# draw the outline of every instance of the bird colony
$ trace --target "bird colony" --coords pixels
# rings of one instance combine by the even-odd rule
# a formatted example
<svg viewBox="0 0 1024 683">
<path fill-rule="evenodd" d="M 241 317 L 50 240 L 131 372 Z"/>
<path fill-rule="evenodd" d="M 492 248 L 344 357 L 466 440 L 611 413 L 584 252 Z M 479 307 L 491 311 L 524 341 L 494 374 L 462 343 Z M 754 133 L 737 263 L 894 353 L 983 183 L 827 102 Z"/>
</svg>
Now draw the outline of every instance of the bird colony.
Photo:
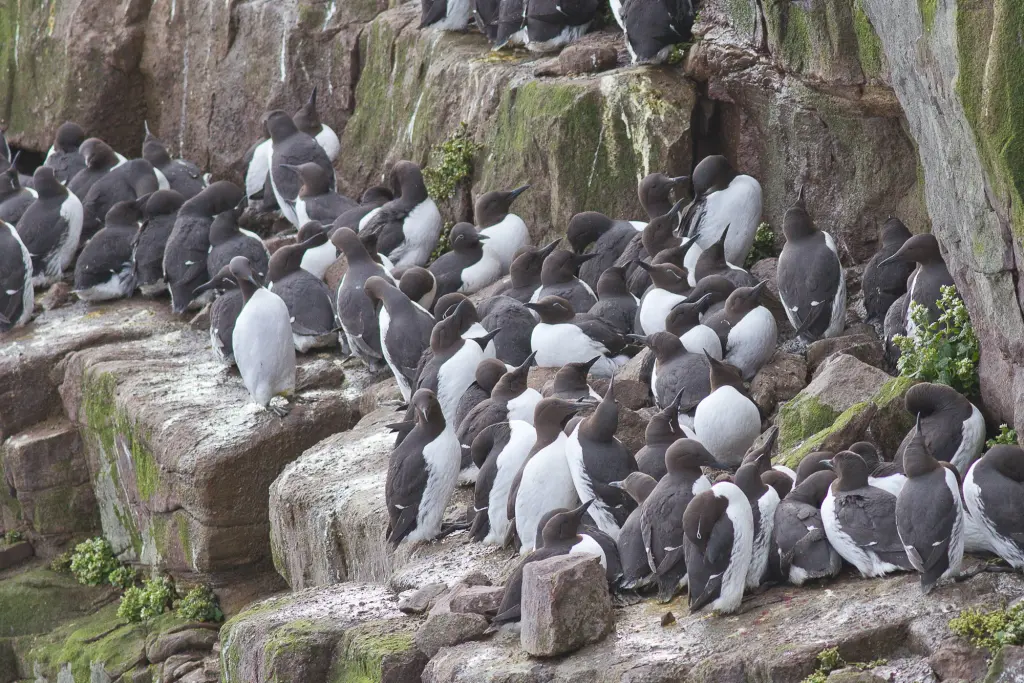
<svg viewBox="0 0 1024 683">
<path fill-rule="evenodd" d="M 442 217 L 415 162 L 394 163 L 387 186 L 368 187 L 358 200 L 338 194 L 332 163 L 341 151 L 337 135 L 317 115 L 315 94 L 295 115 L 273 110 L 263 118 L 269 138 L 250 148 L 245 189 L 226 181 L 210 182 L 193 163 L 170 157 L 166 146 L 147 129 L 141 157 L 129 160 L 71 122 L 60 126 L 45 161 L 29 178 L 19 176 L 4 142 L 0 192 L 0 330 L 26 325 L 32 319 L 34 292 L 73 272 L 73 292 L 88 303 L 141 295 L 167 298 L 175 314 L 209 305 L 211 353 L 236 367 L 253 402 L 284 416 L 294 395 L 296 355 L 330 347 L 396 379 L 408 411 L 397 425 L 385 486 L 390 544 L 429 542 L 458 529 L 472 543 L 516 546 L 524 559 L 507 584 L 495 624 L 519 620 L 523 564 L 558 555 L 584 553 L 598 555 L 612 590 L 653 594 L 666 601 L 686 590 L 691 610 L 737 611 L 745 594 L 772 582 L 797 584 L 836 576 L 846 562 L 867 578 L 903 570 L 918 572 L 924 592 L 959 573 L 965 549 L 989 548 L 1016 568 L 1024 567 L 1024 451 L 1000 445 L 982 455 L 985 426 L 978 408 L 948 386 L 918 384 L 906 395 L 906 407 L 918 420 L 895 454 L 862 442 L 836 453 L 812 453 L 793 471 L 770 461 L 778 429 L 762 434 L 762 417 L 746 386 L 780 346 L 776 319 L 764 304 L 770 290 L 743 268 L 763 213 L 761 186 L 721 156 L 708 156 L 683 178 L 654 173 L 641 180 L 637 194 L 646 215 L 614 218 L 588 211 L 568 218 L 564 238 L 536 246 L 514 206 L 530 200 L 529 186 L 491 189 L 475 198 L 475 224 L 457 223 L 450 231 L 451 250 L 430 262 L 442 232 Z M 777 269 L 778 296 L 796 336 L 806 342 L 841 334 L 846 320 L 846 282 L 835 240 L 812 221 L 801 188 L 793 188 Z M 867 311 L 893 334 L 916 334 L 900 295 L 925 307 L 934 321 L 942 286 L 953 283 L 934 235 L 912 233 L 892 218 L 862 279 Z M 634 454 L 616 438 L 619 420 L 615 376 L 628 358 L 644 352 L 655 414 L 646 427 L 646 446 Z M 270 253 L 260 237 L 239 227 L 240 215 L 249 208 L 279 212 L 297 231 L 293 242 Z M 466 24 L 466 6 L 433 2 L 423 21 Z M 474 504 L 466 515 L 444 516 L 456 486 L 474 486 Z M 540 393 L 527 382 L 532 365 L 554 369 L 554 378 Z M 533 46 L 543 21 L 525 4 L 526 40 Z M 328 288 L 323 275 L 339 259 L 346 267 L 337 288 Z M 635 1 L 622 7 L 628 28 Z"/>
</svg>

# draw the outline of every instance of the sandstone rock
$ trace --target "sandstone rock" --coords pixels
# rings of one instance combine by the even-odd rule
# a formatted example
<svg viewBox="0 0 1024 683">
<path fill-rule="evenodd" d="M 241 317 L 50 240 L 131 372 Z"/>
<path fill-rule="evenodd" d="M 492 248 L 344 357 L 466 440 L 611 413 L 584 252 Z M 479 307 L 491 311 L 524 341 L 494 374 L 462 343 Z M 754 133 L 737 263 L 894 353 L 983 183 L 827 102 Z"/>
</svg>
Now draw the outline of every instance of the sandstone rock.
<svg viewBox="0 0 1024 683">
<path fill-rule="evenodd" d="M 645 348 L 617 371 L 615 379 L 615 398 L 623 406 L 632 410 L 636 410 L 653 405 L 653 397 L 650 384 L 650 367 L 644 373 L 644 365 L 649 363 L 651 353 L 649 349 Z M 603 393 L 603 387 L 598 393 Z"/>
<path fill-rule="evenodd" d="M 485 573 L 481 571 L 472 571 L 462 577 L 459 581 L 460 584 L 470 587 L 492 586 L 493 583 L 490 577 Z"/>
<path fill-rule="evenodd" d="M 528 386 L 535 389 L 543 394 L 552 384 L 558 368 L 532 366 L 529 370 L 528 377 Z"/>
<path fill-rule="evenodd" d="M 161 663 L 159 670 L 159 679 L 160 683 L 174 683 L 195 670 L 200 669 L 202 665 L 198 658 L 194 655 L 188 654 L 174 654 Z"/>
<path fill-rule="evenodd" d="M 398 604 L 398 609 L 402 612 L 408 614 L 420 614 L 429 610 L 436 600 L 448 590 L 446 584 L 442 583 L 432 583 L 415 590 L 411 594 L 401 598 Z"/>
<path fill-rule="evenodd" d="M 74 298 L 71 293 L 71 285 L 62 281 L 56 283 L 49 288 L 41 300 L 39 305 L 45 311 L 50 311 L 64 306 L 73 302 Z"/>
<path fill-rule="evenodd" d="M 984 678 L 988 669 L 987 650 L 973 646 L 962 640 L 951 640 L 943 643 L 937 651 L 933 652 L 929 658 L 929 664 L 939 679 L 943 681 L 960 679 L 970 681 L 980 680 Z"/>
<path fill-rule="evenodd" d="M 786 353 L 780 350 L 776 352 L 768 362 L 756 374 L 750 384 L 750 397 L 757 404 L 763 415 L 772 415 L 778 403 L 790 400 L 807 386 L 807 366 L 803 358 L 796 354 Z"/>
<path fill-rule="evenodd" d="M 827 679 L 827 683 L 888 683 L 887 680 L 870 672 L 847 669 L 842 669 L 831 673 Z"/>
<path fill-rule="evenodd" d="M 809 345 L 807 349 L 807 364 L 811 373 L 815 373 L 820 366 L 831 358 L 839 354 L 850 355 L 867 364 L 877 368 L 882 368 L 884 361 L 884 350 L 881 343 L 874 334 L 869 335 L 861 334 L 848 334 L 843 336 L 819 340 Z"/>
<path fill-rule="evenodd" d="M 500 586 L 467 586 L 452 596 L 449 602 L 450 611 L 458 613 L 469 613 L 483 615 L 492 615 L 496 613 L 501 602 L 504 592 L 504 588 Z"/>
<path fill-rule="evenodd" d="M 521 637 L 522 649 L 532 656 L 545 657 L 565 654 L 602 639 L 611 631 L 614 623 L 605 572 L 596 557 L 565 555 L 525 565 L 523 573 Z"/>
<path fill-rule="evenodd" d="M 174 655 L 185 652 L 196 653 L 209 651 L 218 640 L 218 633 L 217 629 L 199 628 L 193 628 L 172 632 L 160 633 L 146 642 L 146 656 L 149 662 L 156 664 L 168 659 Z"/>
<path fill-rule="evenodd" d="M 489 620 L 478 614 L 449 612 L 430 616 L 416 634 L 415 639 L 416 647 L 430 659 L 442 648 L 453 646 L 481 637 L 487 629 Z"/>
<path fill-rule="evenodd" d="M 1016 646 L 1003 646 L 998 652 L 992 661 L 985 678 L 985 683 L 1016 683 L 1024 678 L 1024 647 Z"/>
<path fill-rule="evenodd" d="M 32 546 L 27 540 L 9 545 L 0 545 L 0 572 L 23 563 L 34 556 L 34 551 Z"/>
<path fill-rule="evenodd" d="M 552 77 L 602 72 L 615 67 L 618 57 L 617 49 L 609 45 L 596 45 L 589 41 L 572 45 L 562 50 L 556 59 L 548 63 L 543 63 L 534 70 L 534 75 L 540 77 Z"/>
</svg>

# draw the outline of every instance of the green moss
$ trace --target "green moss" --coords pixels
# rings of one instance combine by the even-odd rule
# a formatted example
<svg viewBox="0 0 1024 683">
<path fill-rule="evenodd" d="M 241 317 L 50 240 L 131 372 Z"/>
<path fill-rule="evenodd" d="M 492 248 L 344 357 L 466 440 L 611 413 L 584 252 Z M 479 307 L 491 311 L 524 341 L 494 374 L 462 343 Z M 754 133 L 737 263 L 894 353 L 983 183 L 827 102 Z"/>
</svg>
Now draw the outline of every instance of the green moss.
<svg viewBox="0 0 1024 683">
<path fill-rule="evenodd" d="M 777 30 L 776 40 L 779 45 L 784 63 L 795 71 L 800 71 L 809 66 L 810 59 L 814 48 L 811 39 L 810 18 L 807 12 L 800 7 L 792 3 L 770 3 L 766 8 L 773 16 L 773 24 Z"/>
<path fill-rule="evenodd" d="M 796 447 L 790 450 L 783 449 L 783 454 L 775 459 L 776 463 L 785 465 L 795 470 L 805 456 L 820 449 L 823 442 L 831 435 L 843 429 L 872 404 L 869 400 L 854 405 L 839 415 L 826 427 L 810 436 Z M 780 445 L 781 443 L 781 430 L 780 432 Z"/>
<path fill-rule="evenodd" d="M 780 431 L 779 436 L 779 445 L 780 451 L 785 451 L 797 445 L 809 437 L 831 426 L 839 415 L 838 411 L 822 403 L 812 396 L 806 395 L 799 395 L 780 406 L 777 422 Z"/>
<path fill-rule="evenodd" d="M 36 569 L 16 575 L 0 582 L 0 638 L 47 632 L 63 622 L 76 617 L 88 611 L 96 601 L 110 594 L 108 589 L 80 585 L 74 578 L 67 574 L 61 574 L 45 569 Z"/>
<path fill-rule="evenodd" d="M 181 547 L 185 560 L 190 566 L 194 565 L 193 549 L 190 534 L 190 527 L 188 518 L 186 514 L 182 512 L 175 512 L 173 516 L 177 526 L 178 536 Z"/>
<path fill-rule="evenodd" d="M 857 39 L 857 48 L 861 67 L 866 77 L 878 79 L 883 71 L 884 57 L 884 52 L 881 42 L 863 8 L 862 0 L 854 0 L 853 13 L 854 28 Z"/>
<path fill-rule="evenodd" d="M 873 398 L 873 400 L 879 407 L 883 407 L 895 400 L 902 402 L 906 392 L 918 382 L 912 378 L 900 376 L 892 379 L 886 382 Z"/>
<path fill-rule="evenodd" d="M 1017 605 L 1008 609 L 1000 609 L 989 611 L 983 611 L 973 608 L 965 610 L 949 622 L 950 631 L 968 640 L 976 646 L 985 648 L 994 653 L 1004 646 L 1024 644 L 1024 605 Z"/>
<path fill-rule="evenodd" d="M 451 199 L 460 185 L 470 180 L 472 176 L 474 158 L 481 150 L 483 146 L 473 141 L 465 122 L 461 122 L 458 129 L 432 150 L 430 163 L 423 171 L 424 179 L 430 196 L 436 200 Z"/>
<path fill-rule="evenodd" d="M 742 35 L 752 35 L 756 26 L 756 5 L 755 0 L 727 0 L 728 14 L 729 20 L 735 29 Z"/>
<path fill-rule="evenodd" d="M 405 620 L 384 620 L 386 621 L 365 623 L 346 631 L 336 648 L 330 674 L 328 680 L 332 683 L 381 683 L 381 663 L 386 656 L 411 650 L 415 647 L 413 637 L 417 623 L 408 624 Z"/>
<path fill-rule="evenodd" d="M 1011 207 L 1011 218 L 1016 236 L 1024 236 L 1024 106 L 1024 51 L 1020 47 L 1020 37 L 1024 32 L 1024 0 L 958 0 L 956 10 L 956 22 L 959 69 L 957 89 L 966 116 L 975 136 L 990 183 L 1003 200 L 1003 205 Z"/>
<path fill-rule="evenodd" d="M 931 31 L 934 24 L 935 18 L 937 11 L 937 0 L 918 0 L 918 4 L 922 19 L 922 23 L 926 31 Z"/>
</svg>

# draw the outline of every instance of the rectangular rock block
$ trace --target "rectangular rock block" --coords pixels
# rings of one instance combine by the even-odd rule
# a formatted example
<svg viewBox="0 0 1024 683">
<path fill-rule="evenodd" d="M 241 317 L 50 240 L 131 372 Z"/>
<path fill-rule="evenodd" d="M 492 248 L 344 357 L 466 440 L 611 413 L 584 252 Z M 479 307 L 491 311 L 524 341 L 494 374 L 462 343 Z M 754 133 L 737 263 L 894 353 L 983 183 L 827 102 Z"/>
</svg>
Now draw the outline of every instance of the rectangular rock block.
<svg viewBox="0 0 1024 683">
<path fill-rule="evenodd" d="M 2 448 L 3 470 L 8 484 L 18 492 L 39 491 L 60 486 L 74 486 L 89 483 L 89 473 L 78 430 L 75 426 L 63 419 L 46 422 L 7 439 Z"/>
<path fill-rule="evenodd" d="M 563 555 L 527 564 L 523 570 L 521 610 L 521 644 L 524 651 L 533 656 L 548 657 L 569 653 L 589 644 L 602 640 L 613 628 L 612 605 L 605 572 L 598 557 L 589 555 Z"/>
</svg>

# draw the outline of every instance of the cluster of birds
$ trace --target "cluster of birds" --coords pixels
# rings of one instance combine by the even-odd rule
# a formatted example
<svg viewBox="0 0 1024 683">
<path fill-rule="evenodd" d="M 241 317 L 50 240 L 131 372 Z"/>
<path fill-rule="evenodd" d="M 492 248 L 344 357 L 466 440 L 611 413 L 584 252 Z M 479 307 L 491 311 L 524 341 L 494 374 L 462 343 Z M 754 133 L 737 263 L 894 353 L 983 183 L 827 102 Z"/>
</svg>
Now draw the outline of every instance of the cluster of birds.
<svg viewBox="0 0 1024 683">
<path fill-rule="evenodd" d="M 421 0 L 421 28 L 430 27 L 448 31 L 464 31 L 473 21 L 496 51 L 508 47 L 522 47 L 535 52 L 551 52 L 556 51 L 582 38 L 595 23 L 603 7 L 599 0 L 472 0 Z M 692 0 L 610 0 L 611 13 L 624 35 L 626 47 L 634 63 L 664 63 L 677 45 L 690 41 L 698 3 Z"/>
<path fill-rule="evenodd" d="M 996 448 L 979 460 L 986 429 L 979 410 L 949 387 L 920 384 L 905 399 L 918 422 L 890 463 L 870 443 L 853 444 L 847 452 L 809 455 L 795 472 L 770 463 L 776 433 L 762 437 L 762 415 L 745 388 L 777 348 L 779 334 L 766 285 L 741 267 L 751 250 L 762 212 L 761 186 L 720 156 L 705 157 L 687 178 L 651 173 L 638 184 L 642 220 L 618 220 L 590 211 L 572 216 L 563 239 L 536 247 L 512 205 L 530 186 L 486 192 L 475 200 L 475 223 L 458 223 L 450 231 L 451 251 L 429 262 L 442 233 L 442 218 L 415 163 L 400 160 L 390 171 L 390 185 L 370 187 L 357 202 L 338 193 L 332 161 L 341 151 L 336 134 L 318 119 L 315 93 L 294 116 L 277 110 L 264 117 L 268 138 L 250 147 L 245 189 L 223 180 L 210 184 L 194 164 L 173 158 L 148 128 L 141 158 L 128 161 L 72 123 L 61 126 L 46 160 L 23 189 L 5 140 L 1 146 L 0 321 L 4 331 L 31 319 L 34 287 L 57 282 L 73 266 L 75 294 L 88 302 L 169 292 L 173 312 L 209 305 L 211 347 L 224 362 L 236 365 L 253 402 L 284 416 L 288 408 L 271 400 L 294 394 L 296 354 L 335 345 L 376 371 L 393 373 L 407 407 L 390 458 L 385 490 L 390 543 L 425 541 L 461 527 L 473 542 L 517 545 L 528 562 L 561 553 L 591 552 L 601 557 L 613 587 L 624 590 L 655 588 L 664 600 L 687 586 L 692 609 L 737 610 L 744 592 L 776 579 L 795 583 L 835 575 L 844 559 L 868 577 L 913 567 L 926 589 L 958 571 L 966 539 L 1021 565 L 1020 527 L 1010 502 L 1024 476 L 1020 449 Z M 777 263 L 778 295 L 793 330 L 806 341 L 842 334 L 846 319 L 846 277 L 834 239 L 811 221 L 801 189 L 784 217 L 785 244 Z M 935 320 L 941 286 L 952 283 L 933 235 L 913 235 L 893 218 L 861 281 L 869 317 L 886 321 L 886 334 L 914 334 L 908 302 L 923 304 Z M 619 415 L 614 379 L 622 365 L 647 347 L 643 369 L 657 411 L 647 426 L 645 447 L 634 455 L 616 437 Z M 279 211 L 297 230 L 296 241 L 270 253 L 260 237 L 239 227 L 242 212 L 250 208 Z M 474 485 L 474 503 L 465 520 L 444 526 L 444 515 L 459 481 Z M 510 579 L 498 623 L 518 617 L 520 569 Z M 540 392 L 527 381 L 533 364 L 556 371 Z M 735 473 L 713 486 L 702 466 Z M 333 288 L 324 279 L 338 261 L 345 273 Z M 603 396 L 589 384 L 590 376 L 609 380 Z"/>
</svg>

